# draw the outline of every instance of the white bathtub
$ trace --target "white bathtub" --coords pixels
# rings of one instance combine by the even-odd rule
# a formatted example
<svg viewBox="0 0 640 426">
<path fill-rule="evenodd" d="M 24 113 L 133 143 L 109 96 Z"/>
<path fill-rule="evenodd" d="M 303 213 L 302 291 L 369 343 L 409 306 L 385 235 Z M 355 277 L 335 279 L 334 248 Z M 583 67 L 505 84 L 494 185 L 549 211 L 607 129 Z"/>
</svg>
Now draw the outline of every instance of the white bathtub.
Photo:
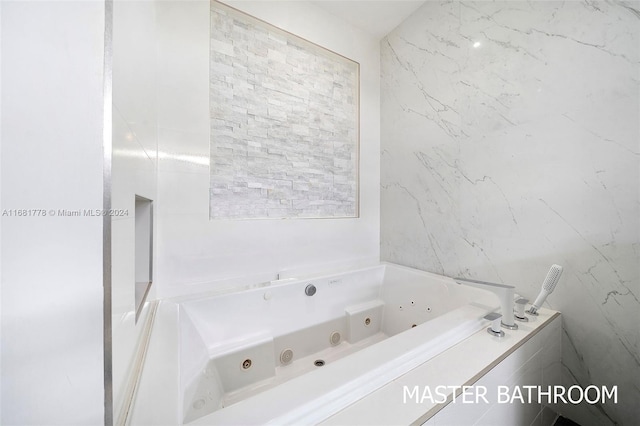
<svg viewBox="0 0 640 426">
<path fill-rule="evenodd" d="M 222 424 L 226 425 L 277 424 L 316 424 L 360 411 L 357 418 L 362 418 L 362 406 L 381 408 L 374 395 L 402 395 L 392 388 L 419 370 L 430 371 L 416 379 L 420 383 L 465 384 L 528 339 L 542 324 L 534 321 L 498 340 L 484 332 L 489 322 L 481 318 L 488 312 L 499 310 L 499 299 L 490 292 L 458 284 L 449 278 L 391 264 L 383 264 L 343 273 L 287 281 L 222 295 L 165 301 L 160 304 L 145 364 L 132 411 L 130 424 Z M 428 411 L 437 412 L 438 407 L 404 406 L 399 412 L 411 413 L 410 423 Z M 443 358 L 457 360 L 449 369 L 429 368 L 442 363 Z M 473 363 L 463 362 L 470 348 L 476 348 Z M 311 283 L 316 289 L 314 296 L 306 296 L 305 289 Z M 281 361 L 281 354 L 289 348 L 292 352 L 292 358 Z M 544 312 L 539 318 L 545 321 L 549 318 Z M 317 360 L 325 361 L 323 366 L 315 366 Z M 372 408 L 366 408 L 363 413 L 372 413 Z"/>
<path fill-rule="evenodd" d="M 201 419 L 203 423 L 240 424 L 259 424 L 268 419 L 276 423 L 313 423 L 324 419 L 483 328 L 487 322 L 481 317 L 500 306 L 492 293 L 458 284 L 448 278 L 394 265 L 386 264 L 351 272 L 283 282 L 242 292 L 188 301 L 180 303 L 180 388 L 183 422 Z M 317 292 L 312 296 L 305 295 L 305 287 L 314 285 Z"/>
</svg>

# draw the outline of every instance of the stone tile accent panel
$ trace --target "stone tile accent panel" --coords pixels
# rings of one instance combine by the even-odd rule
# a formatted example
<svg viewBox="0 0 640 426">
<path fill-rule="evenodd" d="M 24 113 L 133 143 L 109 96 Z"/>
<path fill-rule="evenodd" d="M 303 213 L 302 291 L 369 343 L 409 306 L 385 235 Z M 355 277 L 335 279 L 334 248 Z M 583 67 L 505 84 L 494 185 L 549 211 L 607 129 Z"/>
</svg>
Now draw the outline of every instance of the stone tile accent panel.
<svg viewBox="0 0 640 426">
<path fill-rule="evenodd" d="M 358 145 L 359 67 L 357 63 L 213 0 L 211 6 L 210 78 L 211 156 L 210 218 L 311 218 L 358 217 Z"/>
</svg>

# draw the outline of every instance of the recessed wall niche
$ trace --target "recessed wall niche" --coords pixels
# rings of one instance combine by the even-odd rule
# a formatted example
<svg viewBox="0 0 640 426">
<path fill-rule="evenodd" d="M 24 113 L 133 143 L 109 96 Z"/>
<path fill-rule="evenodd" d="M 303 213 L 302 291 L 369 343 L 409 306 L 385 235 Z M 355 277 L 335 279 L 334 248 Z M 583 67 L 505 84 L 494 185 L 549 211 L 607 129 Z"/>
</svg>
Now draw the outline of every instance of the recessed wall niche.
<svg viewBox="0 0 640 426">
<path fill-rule="evenodd" d="M 210 219 L 289 218 L 333 218 L 358 216 L 359 68 L 358 63 L 216 1 L 212 1 L 210 32 L 210 112 L 211 122 L 210 145 Z"/>
<path fill-rule="evenodd" d="M 135 195 L 135 313 L 136 311 L 135 319 L 137 323 L 150 288 L 152 284 L 153 262 L 153 254 L 152 250 L 153 242 L 153 201 L 137 195 Z"/>
</svg>

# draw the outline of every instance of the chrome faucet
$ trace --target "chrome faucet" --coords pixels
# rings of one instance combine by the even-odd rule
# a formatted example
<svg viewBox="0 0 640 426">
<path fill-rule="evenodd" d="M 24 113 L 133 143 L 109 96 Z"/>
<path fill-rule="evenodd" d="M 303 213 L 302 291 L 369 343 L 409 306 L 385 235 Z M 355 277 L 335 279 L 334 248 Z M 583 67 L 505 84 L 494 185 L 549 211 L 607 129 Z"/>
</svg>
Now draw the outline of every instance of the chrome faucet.
<svg viewBox="0 0 640 426">
<path fill-rule="evenodd" d="M 514 286 L 500 284 L 475 280 L 464 278 L 453 278 L 457 283 L 474 287 L 490 291 L 497 295 L 500 301 L 501 307 L 502 318 L 501 322 L 503 327 L 514 330 L 518 328 L 514 320 Z"/>
</svg>

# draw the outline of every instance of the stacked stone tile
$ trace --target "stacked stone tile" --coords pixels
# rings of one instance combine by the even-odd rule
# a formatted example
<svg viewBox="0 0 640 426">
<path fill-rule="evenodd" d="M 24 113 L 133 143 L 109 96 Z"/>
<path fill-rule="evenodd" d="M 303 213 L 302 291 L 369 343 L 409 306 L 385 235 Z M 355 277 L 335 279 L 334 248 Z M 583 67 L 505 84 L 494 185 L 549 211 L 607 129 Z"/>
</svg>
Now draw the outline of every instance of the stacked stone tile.
<svg viewBox="0 0 640 426">
<path fill-rule="evenodd" d="M 211 152 L 210 218 L 214 219 L 225 218 L 272 218 L 353 217 L 357 215 L 358 95 L 358 64 L 243 14 L 212 2 L 211 13 L 210 74 Z"/>
</svg>

